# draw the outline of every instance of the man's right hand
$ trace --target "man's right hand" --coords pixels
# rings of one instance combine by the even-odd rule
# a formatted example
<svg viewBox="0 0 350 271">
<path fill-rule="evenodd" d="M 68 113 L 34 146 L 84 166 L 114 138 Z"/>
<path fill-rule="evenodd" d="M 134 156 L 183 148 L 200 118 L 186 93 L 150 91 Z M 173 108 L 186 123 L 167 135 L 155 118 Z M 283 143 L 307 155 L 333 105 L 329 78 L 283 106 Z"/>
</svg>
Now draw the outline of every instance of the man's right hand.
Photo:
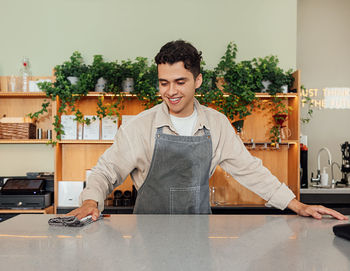
<svg viewBox="0 0 350 271">
<path fill-rule="evenodd" d="M 99 216 L 99 211 L 97 207 L 97 202 L 93 200 L 85 200 L 82 205 L 82 206 L 72 211 L 65 215 L 66 216 L 74 216 L 78 218 L 79 220 L 85 217 L 90 215 L 92 216 L 92 220 L 96 221 Z"/>
</svg>

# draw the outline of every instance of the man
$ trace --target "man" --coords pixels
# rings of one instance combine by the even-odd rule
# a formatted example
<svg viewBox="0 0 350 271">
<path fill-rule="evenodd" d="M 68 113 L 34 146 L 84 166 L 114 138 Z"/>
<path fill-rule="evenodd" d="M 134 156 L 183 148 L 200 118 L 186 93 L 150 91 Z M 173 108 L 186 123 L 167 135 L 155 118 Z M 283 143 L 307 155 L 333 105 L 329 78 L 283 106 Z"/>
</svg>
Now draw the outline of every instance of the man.
<svg viewBox="0 0 350 271">
<path fill-rule="evenodd" d="M 268 204 L 281 209 L 289 208 L 302 216 L 312 216 L 320 220 L 323 214 L 327 214 L 339 219 L 348 219 L 342 214 L 322 206 L 309 206 L 297 201 L 294 194 L 285 184 L 281 184 L 262 164 L 260 160 L 250 155 L 242 142 L 236 134 L 226 116 L 213 109 L 200 105 L 194 97 L 196 89 L 201 86 L 202 78 L 200 71 L 201 54 L 189 43 L 180 40 L 165 44 L 155 58 L 158 68 L 159 90 L 163 103 L 141 113 L 134 119 L 119 129 L 114 143 L 100 158 L 89 177 L 87 186 L 81 194 L 80 199 L 82 203 L 81 207 L 68 214 L 81 218 L 91 214 L 95 220 L 103 209 L 104 200 L 114 187 L 122 183 L 130 173 L 138 191 L 138 195 L 134 209 L 135 214 L 210 214 L 209 195 L 209 178 L 214 172 L 216 166 L 220 165 L 223 169 L 248 188 L 266 200 Z"/>
</svg>

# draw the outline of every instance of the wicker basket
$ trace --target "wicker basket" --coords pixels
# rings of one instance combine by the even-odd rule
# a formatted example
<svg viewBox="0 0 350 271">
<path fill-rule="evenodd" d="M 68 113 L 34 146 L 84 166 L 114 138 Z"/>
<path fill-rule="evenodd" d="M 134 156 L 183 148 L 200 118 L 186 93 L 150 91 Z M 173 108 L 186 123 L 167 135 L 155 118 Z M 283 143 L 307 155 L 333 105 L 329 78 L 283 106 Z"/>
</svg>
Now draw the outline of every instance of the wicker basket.
<svg viewBox="0 0 350 271">
<path fill-rule="evenodd" d="M 0 123 L 0 139 L 35 139 L 36 137 L 36 125 L 32 123 Z"/>
</svg>

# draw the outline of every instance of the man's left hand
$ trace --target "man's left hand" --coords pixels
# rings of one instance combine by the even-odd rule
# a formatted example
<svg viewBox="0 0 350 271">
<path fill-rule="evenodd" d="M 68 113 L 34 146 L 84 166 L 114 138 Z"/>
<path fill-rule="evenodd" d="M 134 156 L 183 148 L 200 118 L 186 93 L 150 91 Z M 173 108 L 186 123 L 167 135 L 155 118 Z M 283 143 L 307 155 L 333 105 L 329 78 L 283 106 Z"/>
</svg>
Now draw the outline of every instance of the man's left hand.
<svg viewBox="0 0 350 271">
<path fill-rule="evenodd" d="M 288 208 L 295 212 L 299 215 L 302 216 L 311 216 L 316 219 L 322 219 L 322 215 L 329 215 L 340 220 L 346 220 L 349 218 L 334 210 L 325 207 L 321 205 L 310 205 L 304 204 L 295 199 L 294 199 L 288 204 Z"/>
</svg>

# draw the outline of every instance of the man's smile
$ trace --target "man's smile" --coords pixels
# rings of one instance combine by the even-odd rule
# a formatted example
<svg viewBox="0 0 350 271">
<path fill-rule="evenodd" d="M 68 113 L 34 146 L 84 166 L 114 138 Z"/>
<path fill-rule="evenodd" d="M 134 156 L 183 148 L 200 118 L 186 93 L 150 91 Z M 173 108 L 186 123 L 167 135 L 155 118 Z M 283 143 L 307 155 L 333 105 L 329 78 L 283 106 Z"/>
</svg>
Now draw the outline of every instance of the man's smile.
<svg viewBox="0 0 350 271">
<path fill-rule="evenodd" d="M 169 103 L 174 105 L 179 103 L 180 102 L 182 97 L 174 97 L 172 98 L 168 97 Z"/>
</svg>

